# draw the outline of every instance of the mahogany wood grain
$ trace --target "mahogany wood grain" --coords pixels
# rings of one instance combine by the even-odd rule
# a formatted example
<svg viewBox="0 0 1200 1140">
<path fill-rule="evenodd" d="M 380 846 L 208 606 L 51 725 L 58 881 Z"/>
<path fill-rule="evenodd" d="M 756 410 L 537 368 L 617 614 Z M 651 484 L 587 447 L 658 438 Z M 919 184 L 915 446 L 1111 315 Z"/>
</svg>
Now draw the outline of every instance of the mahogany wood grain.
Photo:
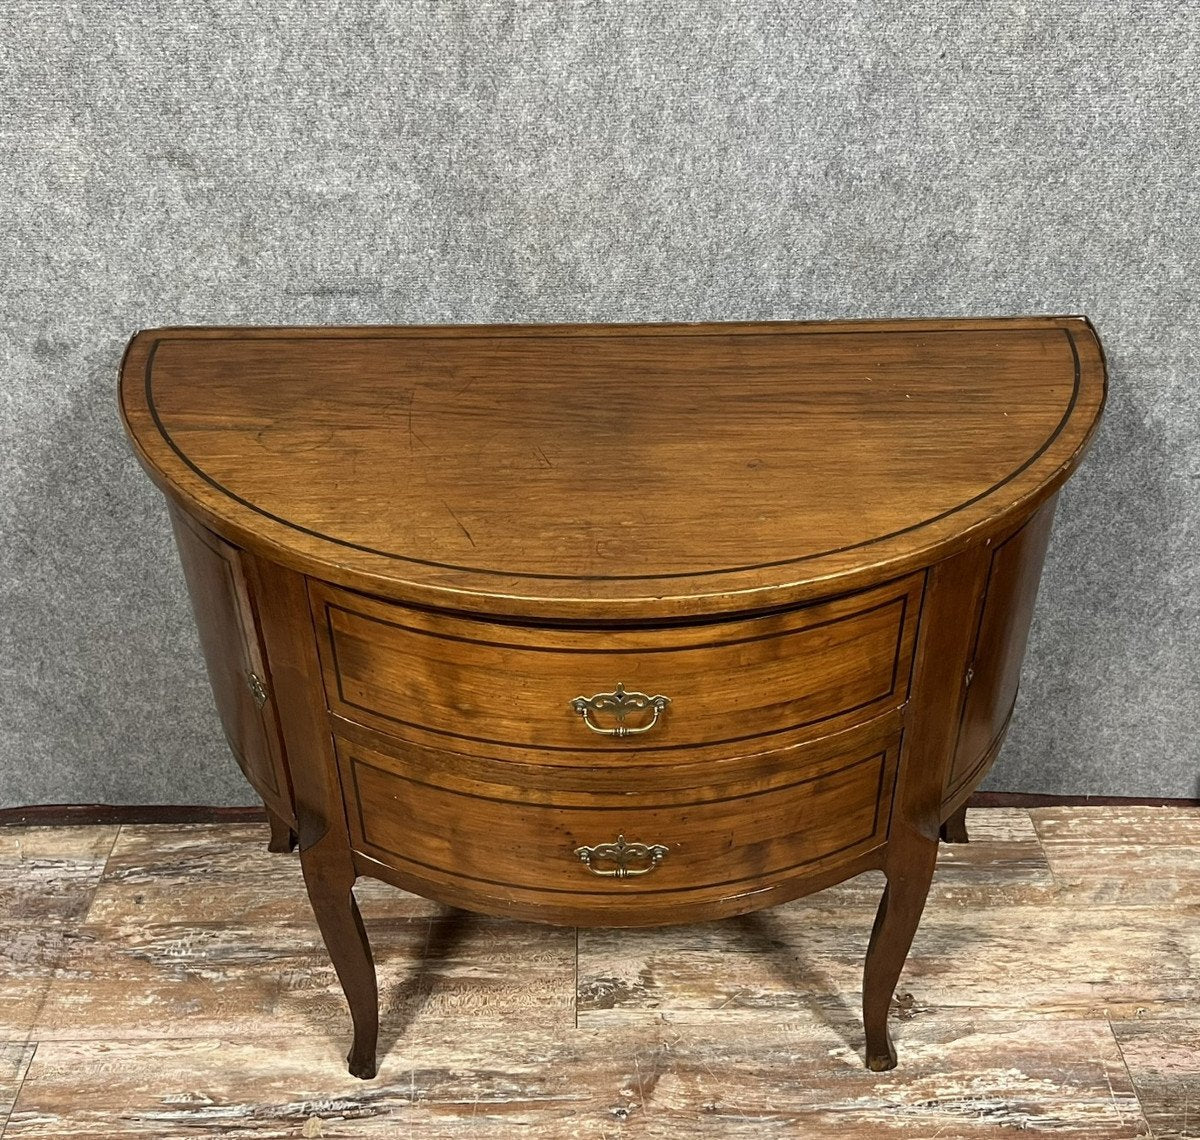
<svg viewBox="0 0 1200 1140">
<path fill-rule="evenodd" d="M 919 681 L 914 694 L 896 790 L 893 818 L 882 865 L 888 883 L 881 899 L 864 966 L 863 1003 L 867 1066 L 876 1072 L 894 1067 L 897 1060 L 887 1027 L 888 1008 L 923 910 L 936 861 L 944 793 L 957 730 L 956 713 L 969 680 L 963 667 L 975 623 L 962 620 L 980 609 L 989 553 L 987 545 L 976 545 L 951 559 L 936 564 L 928 570 L 915 667 Z"/>
<path fill-rule="evenodd" d="M 322 705 L 319 663 L 306 601 L 306 582 L 301 576 L 267 560 L 253 559 L 248 562 L 248 574 L 261 601 L 262 634 L 273 665 L 274 700 L 278 707 L 291 770 L 301 867 L 312 908 L 348 1003 L 355 1031 L 347 1060 L 350 1073 L 367 1080 L 375 1075 L 378 1028 L 378 994 L 372 953 L 353 893 L 357 872 L 352 854 L 332 739 Z"/>
<path fill-rule="evenodd" d="M 883 844 L 890 815 L 898 741 L 874 733 L 812 749 L 791 768 L 764 780 L 757 765 L 744 763 L 741 778 L 661 791 L 648 781 L 620 793 L 577 792 L 561 777 L 558 787 L 531 788 L 525 781 L 508 783 L 507 764 L 496 762 L 488 780 L 472 770 L 459 774 L 448 756 L 433 766 L 428 755 L 395 748 L 387 752 L 339 742 L 344 787 L 353 788 L 352 840 L 357 851 L 425 877 L 459 881 L 458 888 L 506 900 L 496 911 L 513 914 L 513 901 L 532 917 L 578 925 L 647 925 L 705 912 L 707 905 L 741 897 L 745 910 L 755 906 L 755 893 L 789 879 L 853 861 Z M 622 834 L 629 842 L 665 848 L 665 857 L 653 872 L 624 879 L 596 875 L 574 854 L 578 848 L 615 843 Z M 628 921 L 615 915 L 614 904 L 630 917 Z"/>
<path fill-rule="evenodd" d="M 434 614 L 313 586 L 314 617 L 322 650 L 329 708 L 344 717 L 417 742 L 485 755 L 515 749 L 537 749 L 547 763 L 593 765 L 605 755 L 636 753 L 642 762 L 676 763 L 681 749 L 714 756 L 768 750 L 783 739 L 811 739 L 860 722 L 905 703 L 923 576 L 915 575 L 851 597 L 747 620 L 663 628 L 573 630 L 542 626 L 513 626 Z M 571 706 L 574 698 L 612 692 L 619 682 L 630 692 L 667 696 L 671 703 L 648 732 L 623 738 L 593 732 Z M 615 726 L 613 717 L 597 714 L 597 727 Z M 650 713 L 630 719 L 631 726 L 649 725 Z"/>
<path fill-rule="evenodd" d="M 744 610 L 844 592 L 915 570 L 1023 517 L 1067 476 L 1092 434 L 1105 392 L 1099 343 L 1086 319 L 1074 317 L 995 320 L 623 326 L 331 329 L 149 330 L 132 340 L 122 369 L 122 411 L 150 474 L 230 540 L 329 581 L 400 600 L 475 611 L 588 620 Z"/>
<path fill-rule="evenodd" d="M 1052 498 L 1014 533 L 993 546 L 983 595 L 984 599 L 968 669 L 969 681 L 963 702 L 956 745 L 945 798 L 947 804 L 962 801 L 985 776 L 1000 749 L 1012 715 L 1043 562 L 1049 541 L 1056 500 Z"/>
<path fill-rule="evenodd" d="M 794 899 L 874 868 L 888 879 L 864 965 L 863 1007 L 868 1067 L 895 1065 L 887 1012 L 928 893 L 939 838 L 965 840 L 961 810 L 999 751 L 1012 707 L 1056 497 L 1096 429 L 1107 385 L 1099 341 L 1083 317 L 705 325 L 321 329 L 158 329 L 136 335 L 122 364 L 121 409 L 138 457 L 169 497 L 223 723 L 270 814 L 273 850 L 298 842 L 306 890 L 353 1016 L 352 1073 L 376 1072 L 377 981 L 352 886 L 364 874 L 458 907 L 561 924 L 639 926 L 712 920 Z M 618 689 L 670 699 L 648 732 L 592 732 L 571 703 Z M 647 728 L 649 712 L 616 722 L 597 712 L 597 728 Z"/>
<path fill-rule="evenodd" d="M 731 785 L 744 786 L 747 792 L 764 791 L 826 770 L 829 764 L 854 753 L 862 756 L 898 740 L 905 724 L 905 710 L 897 709 L 848 729 L 813 740 L 772 746 L 760 751 L 748 749 L 716 759 L 692 750 L 673 754 L 674 764 L 659 763 L 646 753 L 629 752 L 615 760 L 580 767 L 546 763 L 544 754 L 528 750 L 518 759 L 503 752 L 493 756 L 478 756 L 412 743 L 337 716 L 330 717 L 336 740 L 370 751 L 394 753 L 432 773 L 451 790 L 499 795 L 501 789 L 515 790 L 530 803 L 556 802 L 584 806 L 600 797 L 610 802 L 635 794 L 659 794 L 683 802 L 717 797 Z"/>
<path fill-rule="evenodd" d="M 270 678 L 240 552 L 172 507 L 169 511 L 192 604 L 217 710 L 231 751 L 249 782 L 262 798 L 272 824 L 271 850 L 278 849 L 280 828 L 291 830 L 293 819 L 292 800 L 275 706 L 269 701 Z M 263 703 L 256 698 L 255 681 L 262 686 Z"/>
</svg>

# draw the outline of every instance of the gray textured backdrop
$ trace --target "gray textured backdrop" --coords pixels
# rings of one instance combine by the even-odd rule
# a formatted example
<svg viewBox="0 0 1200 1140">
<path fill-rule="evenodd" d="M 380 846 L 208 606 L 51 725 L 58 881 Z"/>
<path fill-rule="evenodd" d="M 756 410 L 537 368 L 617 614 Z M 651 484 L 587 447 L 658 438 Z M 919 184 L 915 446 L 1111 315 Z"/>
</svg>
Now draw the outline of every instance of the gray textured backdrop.
<svg viewBox="0 0 1200 1140">
<path fill-rule="evenodd" d="M 1063 495 L 1013 733 L 989 785 L 1007 791 L 1197 796 L 1200 761 L 1200 399 L 1194 373 L 1200 337 L 1197 133 L 1200 21 L 1196 5 L 1169 3 L 673 3 L 383 3 L 14 3 L 0 15 L 0 280 L 4 310 L 0 804 L 66 801 L 252 803 L 220 740 L 161 503 L 125 447 L 113 400 L 119 354 L 133 329 L 157 324 L 720 319 L 1087 312 L 1106 342 L 1113 380 L 1108 419 L 1087 465 Z"/>
</svg>

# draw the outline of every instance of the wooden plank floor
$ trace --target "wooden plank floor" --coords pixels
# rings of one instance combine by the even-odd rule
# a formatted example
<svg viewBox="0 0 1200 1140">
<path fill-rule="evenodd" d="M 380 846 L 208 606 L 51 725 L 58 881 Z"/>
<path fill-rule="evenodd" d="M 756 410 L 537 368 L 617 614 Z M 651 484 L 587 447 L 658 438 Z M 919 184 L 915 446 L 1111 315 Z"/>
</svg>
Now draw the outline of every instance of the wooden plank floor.
<svg viewBox="0 0 1200 1140">
<path fill-rule="evenodd" d="M 990 1138 L 1027 1130 L 1071 1138 L 1200 1137 L 1200 812 L 1186 808 L 1049 808 L 972 810 L 972 844 L 943 849 L 932 895 L 892 1012 L 901 1067 L 883 1075 L 864 1069 L 859 1011 L 861 963 L 882 881 L 872 874 L 796 903 L 719 924 L 641 931 L 569 930 L 465 915 L 372 882 L 357 888 L 378 960 L 383 1006 L 380 1076 L 365 1084 L 344 1073 L 349 1018 L 306 903 L 296 857 L 267 855 L 265 827 L 223 825 L 0 828 L 0 1134 L 4 1137 L 623 1137 Z"/>
</svg>

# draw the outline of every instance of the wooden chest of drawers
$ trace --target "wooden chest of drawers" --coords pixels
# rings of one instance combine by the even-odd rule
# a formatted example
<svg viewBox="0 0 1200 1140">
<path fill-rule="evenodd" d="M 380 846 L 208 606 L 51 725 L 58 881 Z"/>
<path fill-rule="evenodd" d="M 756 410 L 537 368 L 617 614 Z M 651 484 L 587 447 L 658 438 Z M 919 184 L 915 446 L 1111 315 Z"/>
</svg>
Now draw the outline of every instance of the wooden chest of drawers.
<svg viewBox="0 0 1200 1140">
<path fill-rule="evenodd" d="M 148 330 L 133 338 L 122 369 L 121 408 L 139 459 L 167 495 L 220 714 L 234 754 L 271 816 L 274 851 L 299 843 L 305 883 L 355 1021 L 350 1071 L 374 1075 L 377 1004 L 371 955 L 350 888 L 366 874 L 457 906 L 557 923 L 640 926 L 718 918 L 785 901 L 875 867 L 888 877 L 863 976 L 867 1060 L 872 1069 L 894 1065 L 886 1012 L 926 897 L 940 831 L 961 829 L 961 809 L 999 751 L 1012 709 L 1057 491 L 1078 463 L 1102 411 L 1106 378 L 1098 340 L 1081 317 L 760 325 Z"/>
</svg>

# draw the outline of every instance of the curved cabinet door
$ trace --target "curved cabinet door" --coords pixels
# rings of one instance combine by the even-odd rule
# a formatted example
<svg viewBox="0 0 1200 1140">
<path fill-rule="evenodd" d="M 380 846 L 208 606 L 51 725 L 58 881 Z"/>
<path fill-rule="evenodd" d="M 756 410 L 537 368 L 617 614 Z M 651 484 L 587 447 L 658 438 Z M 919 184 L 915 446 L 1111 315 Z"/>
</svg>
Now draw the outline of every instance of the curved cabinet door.
<svg viewBox="0 0 1200 1140">
<path fill-rule="evenodd" d="M 954 757 L 943 797 L 943 817 L 956 808 L 984 777 L 999 752 L 1005 736 L 1016 697 L 1045 553 L 1048 545 L 1056 500 L 1052 498 L 1019 529 L 998 543 L 993 552 L 970 664 Z"/>
<path fill-rule="evenodd" d="M 246 777 L 270 810 L 285 820 L 293 820 L 294 812 L 263 650 L 239 550 L 198 525 L 171 506 L 170 513 L 219 717 L 233 754 Z"/>
</svg>

